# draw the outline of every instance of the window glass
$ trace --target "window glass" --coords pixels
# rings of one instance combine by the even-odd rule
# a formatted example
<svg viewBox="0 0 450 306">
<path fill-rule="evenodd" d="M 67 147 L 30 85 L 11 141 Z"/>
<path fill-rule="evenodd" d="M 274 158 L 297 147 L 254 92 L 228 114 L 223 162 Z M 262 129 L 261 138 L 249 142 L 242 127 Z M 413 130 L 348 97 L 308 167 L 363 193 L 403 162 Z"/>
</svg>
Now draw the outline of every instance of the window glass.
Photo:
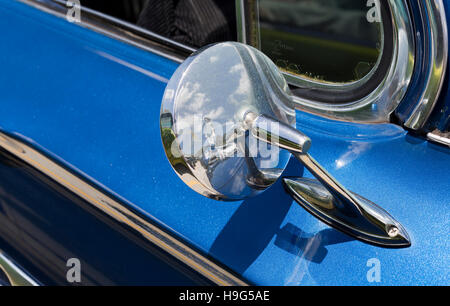
<svg viewBox="0 0 450 306">
<path fill-rule="evenodd" d="M 380 10 L 379 0 L 255 0 L 246 8 L 255 10 L 253 25 L 255 34 L 249 43 L 256 45 L 266 54 L 284 71 L 295 77 L 321 82 L 348 83 L 360 80 L 371 73 L 381 57 L 383 42 L 383 27 Z"/>
<path fill-rule="evenodd" d="M 80 0 L 81 5 L 103 13 L 137 25 L 145 29 L 160 35 L 192 47 L 198 48 L 209 44 L 224 41 L 237 40 L 237 35 L 235 1 L 231 0 L 143 0 Z"/>
<path fill-rule="evenodd" d="M 149 0 L 80 0 L 81 6 L 90 8 L 91 9 L 116 18 L 132 23 L 136 23 L 138 20 L 141 13 L 148 1 Z"/>
<path fill-rule="evenodd" d="M 109 0 L 81 0 L 81 6 L 118 18 L 165 37 L 195 48 L 223 41 L 237 40 L 238 28 L 245 27 L 246 42 L 261 49 L 267 55 L 286 73 L 291 84 L 296 85 L 295 80 L 310 80 L 322 83 L 350 83 L 368 77 L 380 61 L 383 51 L 383 26 L 379 0 L 241 0 L 245 7 L 244 13 L 245 22 L 236 18 L 236 8 L 241 9 L 234 0 Z"/>
</svg>

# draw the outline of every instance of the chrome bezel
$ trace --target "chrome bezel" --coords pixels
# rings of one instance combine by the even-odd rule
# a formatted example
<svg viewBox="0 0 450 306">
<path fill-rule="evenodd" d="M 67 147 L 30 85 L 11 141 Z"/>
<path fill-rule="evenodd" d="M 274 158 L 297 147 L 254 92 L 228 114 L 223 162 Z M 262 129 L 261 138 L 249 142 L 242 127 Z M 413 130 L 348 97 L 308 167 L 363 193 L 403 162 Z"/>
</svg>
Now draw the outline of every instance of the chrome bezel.
<svg viewBox="0 0 450 306">
<path fill-rule="evenodd" d="M 421 90 L 421 94 L 413 110 L 405 121 L 404 125 L 409 128 L 414 130 L 418 130 L 422 129 L 430 116 L 434 108 L 442 90 L 445 80 L 445 76 L 447 71 L 448 55 L 448 32 L 446 16 L 444 4 L 442 0 L 426 0 L 419 2 L 422 18 L 421 23 L 427 25 L 427 31 L 423 38 L 425 47 L 423 51 L 424 55 L 423 57 L 426 61 L 423 66 L 426 67 L 425 76 L 426 83 Z"/>
<path fill-rule="evenodd" d="M 411 79 L 414 68 L 415 47 L 414 36 L 414 29 L 412 24 L 408 7 L 406 0 L 389 0 L 388 2 L 391 13 L 393 28 L 393 56 L 387 73 L 382 81 L 376 89 L 364 97 L 358 100 L 340 104 L 319 102 L 304 97 L 296 96 L 295 99 L 296 107 L 301 110 L 338 120 L 368 123 L 371 122 L 389 122 L 391 113 L 395 110 L 405 95 Z M 362 86 L 366 81 L 366 77 L 354 83 L 336 84 L 332 84 L 313 82 L 307 79 L 301 79 L 302 84 L 315 89 L 337 89 L 347 90 Z M 244 41 L 245 35 L 245 19 L 244 21 L 245 11 L 244 0 L 237 0 L 238 12 L 238 19 L 241 25 L 241 33 L 237 36 Z"/>
</svg>

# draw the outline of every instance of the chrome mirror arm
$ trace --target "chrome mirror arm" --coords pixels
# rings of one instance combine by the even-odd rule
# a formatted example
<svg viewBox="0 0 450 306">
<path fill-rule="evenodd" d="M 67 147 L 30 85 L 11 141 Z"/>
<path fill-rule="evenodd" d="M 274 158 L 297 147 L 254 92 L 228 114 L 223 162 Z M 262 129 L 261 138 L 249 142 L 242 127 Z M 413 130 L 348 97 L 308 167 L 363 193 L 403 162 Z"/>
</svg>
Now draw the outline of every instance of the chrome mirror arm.
<svg viewBox="0 0 450 306">
<path fill-rule="evenodd" d="M 286 189 L 297 202 L 310 213 L 327 224 L 361 241 L 382 247 L 399 248 L 411 246 L 409 237 L 403 226 L 392 217 L 389 213 L 370 201 L 349 191 L 334 178 L 315 160 L 308 153 L 312 141 L 301 132 L 294 128 L 263 115 L 258 116 L 249 112 L 244 116 L 244 122 L 254 137 L 271 144 L 290 151 L 318 181 L 303 178 L 295 179 L 284 178 L 283 181 Z M 276 132 L 271 128 L 275 123 L 278 127 Z"/>
</svg>

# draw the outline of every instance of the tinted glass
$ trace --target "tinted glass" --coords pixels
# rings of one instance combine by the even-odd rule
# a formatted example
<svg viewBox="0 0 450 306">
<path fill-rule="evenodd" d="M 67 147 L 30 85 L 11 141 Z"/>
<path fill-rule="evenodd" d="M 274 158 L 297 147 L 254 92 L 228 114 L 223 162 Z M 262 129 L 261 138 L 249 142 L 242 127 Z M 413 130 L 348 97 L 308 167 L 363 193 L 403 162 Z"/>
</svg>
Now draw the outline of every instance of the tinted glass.
<svg viewBox="0 0 450 306">
<path fill-rule="evenodd" d="M 380 10 L 380 4 L 378 0 L 257 0 L 247 6 L 247 9 L 256 10 L 253 21 L 257 40 L 249 43 L 259 46 L 282 70 L 295 76 L 321 82 L 348 83 L 362 79 L 370 73 L 377 64 L 382 53 L 383 39 L 383 27 Z"/>
<path fill-rule="evenodd" d="M 135 24 L 145 29 L 165 37 L 195 48 L 198 48 L 210 44 L 225 41 L 236 40 L 237 33 L 236 20 L 235 1 L 231 0 L 128 0 L 80 0 L 81 5 L 104 14 Z"/>
</svg>

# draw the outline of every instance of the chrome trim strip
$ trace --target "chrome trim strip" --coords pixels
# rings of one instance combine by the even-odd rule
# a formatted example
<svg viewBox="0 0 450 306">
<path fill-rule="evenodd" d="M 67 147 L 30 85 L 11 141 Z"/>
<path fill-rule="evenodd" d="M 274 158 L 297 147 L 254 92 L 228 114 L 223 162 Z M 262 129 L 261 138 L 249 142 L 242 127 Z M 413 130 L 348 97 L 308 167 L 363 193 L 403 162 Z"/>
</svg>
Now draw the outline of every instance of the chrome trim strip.
<svg viewBox="0 0 450 306">
<path fill-rule="evenodd" d="M 109 216 L 126 225 L 140 234 L 151 243 L 157 246 L 185 264 L 217 285 L 228 286 L 248 286 L 247 282 L 239 278 L 195 250 L 185 244 L 180 240 L 166 231 L 157 224 L 148 220 L 129 209 L 127 204 L 121 202 L 95 186 L 91 179 L 86 179 L 87 176 L 80 172 L 72 170 L 69 166 L 64 166 L 62 161 L 60 162 L 44 153 L 34 145 L 16 135 L 11 135 L 4 132 L 0 131 L 0 147 L 32 166 Z"/>
<path fill-rule="evenodd" d="M 0 250 L 0 269 L 5 273 L 8 278 L 9 283 L 13 286 L 40 286 L 40 284 L 35 280 L 25 271 L 20 267 L 9 257 L 5 253 Z"/>
<path fill-rule="evenodd" d="M 81 22 L 76 24 L 102 34 L 109 37 L 134 46 L 141 49 L 151 52 L 168 59 L 179 63 L 183 62 L 186 57 L 196 50 L 196 49 L 169 39 L 157 34 L 139 27 L 135 25 L 81 6 Z M 65 18 L 67 11 L 66 0 L 19 0 L 19 1 L 60 18 Z"/>
<path fill-rule="evenodd" d="M 444 133 L 443 133 L 439 131 L 433 131 L 435 132 L 428 133 L 427 136 L 428 140 L 441 144 L 445 145 L 450 147 L 450 132 Z"/>
<path fill-rule="evenodd" d="M 426 42 L 430 51 L 428 67 L 429 67 L 428 80 L 419 102 L 410 116 L 405 122 L 405 126 L 414 130 L 418 130 L 422 128 L 431 114 L 441 92 L 445 77 L 447 67 L 448 55 L 448 31 L 444 4 L 442 0 L 425 0 L 423 10 L 427 11 L 423 15 L 428 17 L 429 31 L 429 36 Z"/>
<path fill-rule="evenodd" d="M 389 6 L 392 13 L 393 35 L 394 40 L 393 51 L 393 58 L 389 69 L 384 79 L 374 91 L 365 97 L 357 101 L 349 101 L 343 104 L 336 104 L 319 102 L 296 96 L 294 99 L 297 109 L 333 119 L 347 121 L 367 123 L 378 123 L 390 121 L 390 116 L 395 110 L 402 100 L 406 93 L 412 77 L 415 61 L 415 37 L 413 24 L 412 24 L 407 0 L 388 0 Z M 359 81 L 341 85 L 316 83 L 305 79 L 305 84 L 317 88 L 334 88 L 351 89 L 359 86 L 366 81 L 367 77 Z M 236 0 L 237 5 L 245 0 Z"/>
<path fill-rule="evenodd" d="M 240 0 L 236 0 L 236 15 L 238 32 L 237 35 L 238 41 L 247 44 L 247 33 L 245 19 L 245 10 L 244 1 Z"/>
</svg>

